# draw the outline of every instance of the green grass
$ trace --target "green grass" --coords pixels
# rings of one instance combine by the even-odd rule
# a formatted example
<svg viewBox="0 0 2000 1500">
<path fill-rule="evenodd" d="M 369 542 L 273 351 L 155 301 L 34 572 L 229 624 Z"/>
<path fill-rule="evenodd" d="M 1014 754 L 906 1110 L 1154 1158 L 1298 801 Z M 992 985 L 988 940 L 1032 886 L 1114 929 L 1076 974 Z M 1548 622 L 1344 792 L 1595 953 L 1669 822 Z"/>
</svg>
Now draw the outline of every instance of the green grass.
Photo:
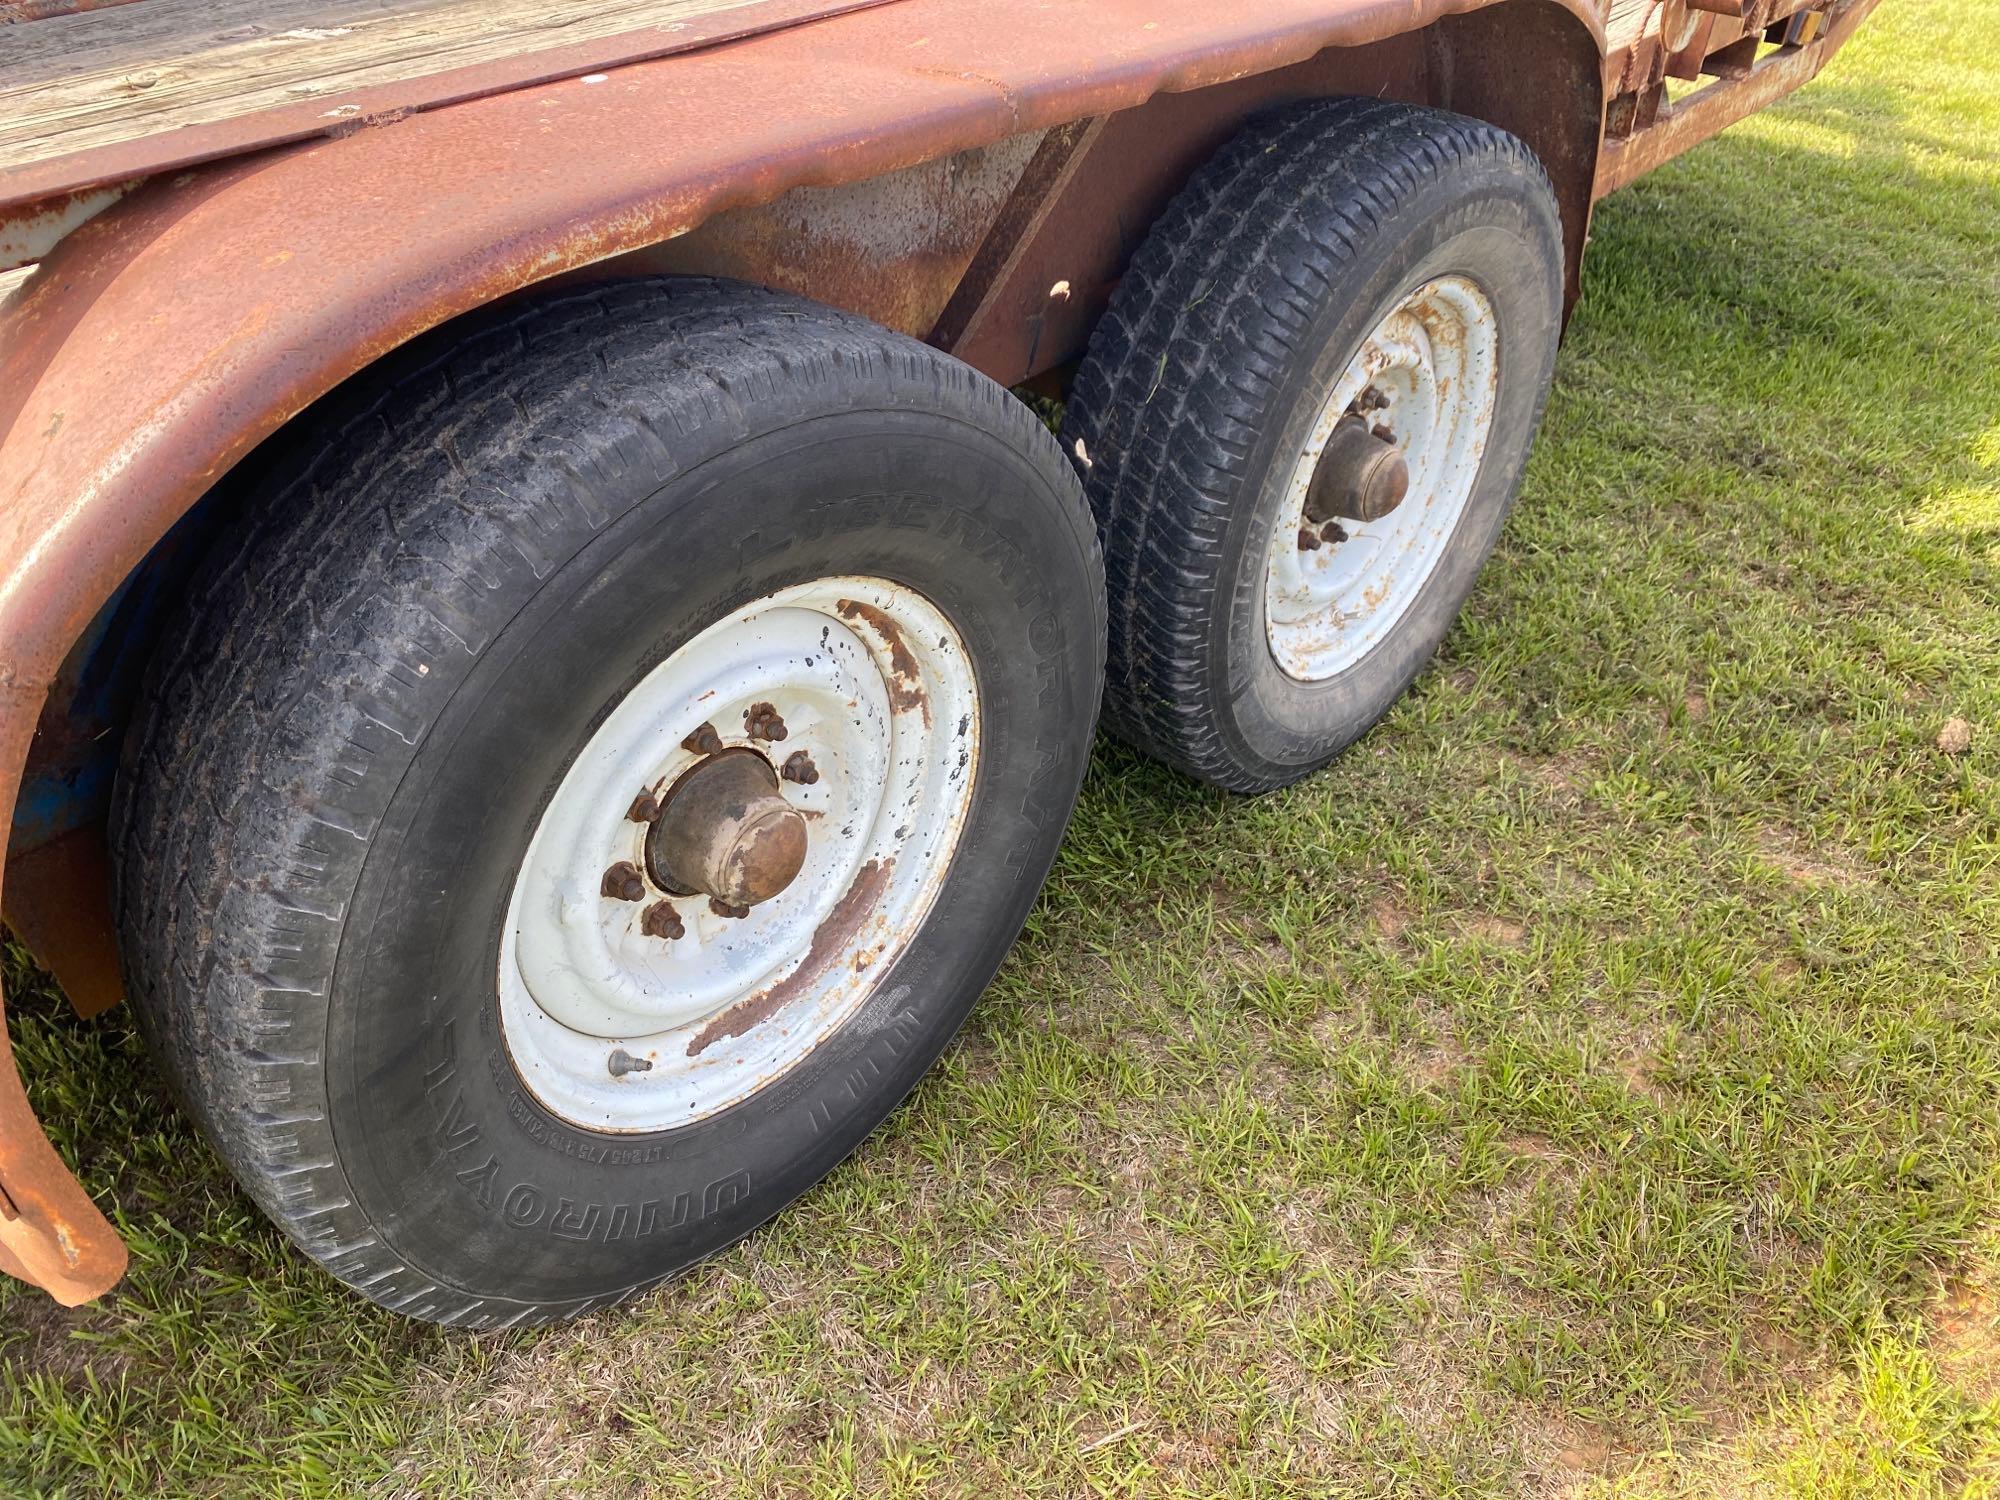
<svg viewBox="0 0 2000 1500">
<path fill-rule="evenodd" d="M 279 1242 L 171 1109 L 122 1017 L 80 1024 L 16 957 L 6 972 L 14 1040 L 41 1114 L 134 1245 L 127 1283 L 88 1310 L 0 1290 L 0 1488 L 68 1493 L 848 1493 L 1976 1496 L 2000 1485 L 2000 293 L 2000 9 L 1980 0 L 1899 0 L 1807 92 L 1605 204 L 1543 441 L 1510 532 L 1440 663 L 1364 744 L 1305 787 L 1256 803 L 1209 794 L 1106 745 L 1045 900 L 961 1043 L 886 1130 L 770 1230 L 637 1306 L 539 1336 L 462 1338 L 402 1324 L 347 1295 Z M 1975 726 L 1969 754 L 1933 744 L 1954 716 Z"/>
</svg>

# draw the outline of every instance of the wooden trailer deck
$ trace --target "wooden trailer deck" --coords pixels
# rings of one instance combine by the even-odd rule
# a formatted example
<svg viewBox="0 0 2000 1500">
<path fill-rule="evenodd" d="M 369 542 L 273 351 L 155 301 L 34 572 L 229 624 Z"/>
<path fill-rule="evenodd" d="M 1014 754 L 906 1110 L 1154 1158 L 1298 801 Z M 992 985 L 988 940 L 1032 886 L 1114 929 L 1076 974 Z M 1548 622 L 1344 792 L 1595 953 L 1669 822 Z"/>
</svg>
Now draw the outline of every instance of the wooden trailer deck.
<svg viewBox="0 0 2000 1500">
<path fill-rule="evenodd" d="M 471 98 L 723 42 L 885 3 L 890 0 L 272 0 L 145 0 L 47 17 L 0 27 L 0 204 L 41 199 Z"/>
<path fill-rule="evenodd" d="M 313 0 L 0 0 L 0 208 L 37 204 L 252 150 L 349 130 L 427 109 L 750 37 L 900 0 Z M 1805 0 L 1609 0 L 1602 11 L 1609 116 L 1603 192 L 1672 152 L 1619 150 L 1621 143 L 1671 116 L 1666 79 L 1737 81 L 1756 64 L 1773 18 L 1786 17 L 1788 50 L 1816 39 L 1827 14 Z M 1737 106 L 1724 112 L 1707 104 L 1659 138 L 1704 135 L 1802 78 L 1771 78 L 1766 88 L 1737 91 Z"/>
</svg>

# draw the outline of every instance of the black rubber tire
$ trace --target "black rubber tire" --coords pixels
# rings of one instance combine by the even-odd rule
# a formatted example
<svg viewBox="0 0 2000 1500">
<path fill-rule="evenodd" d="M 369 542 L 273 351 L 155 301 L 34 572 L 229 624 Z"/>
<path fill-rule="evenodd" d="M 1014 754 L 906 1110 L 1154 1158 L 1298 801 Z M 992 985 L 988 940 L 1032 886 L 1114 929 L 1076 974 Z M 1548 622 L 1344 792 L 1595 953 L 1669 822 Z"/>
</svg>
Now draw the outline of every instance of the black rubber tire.
<svg viewBox="0 0 2000 1500">
<path fill-rule="evenodd" d="M 165 632 L 124 751 L 114 824 L 117 902 L 130 990 L 146 1029 L 205 1133 L 261 1208 L 330 1273 L 384 1306 L 433 1322 L 482 1327 L 556 1321 L 627 1297 L 741 1237 L 847 1156 L 928 1069 L 999 965 L 1043 881 L 1083 778 L 1101 686 L 1103 595 L 1094 532 L 1075 477 L 1046 430 L 1000 387 L 937 352 L 847 315 L 732 283 L 626 282 L 513 305 L 437 336 L 309 427 L 265 475 L 244 520 L 205 563 L 182 617 Z M 526 1093 L 498 1037 L 494 976 L 500 922 L 527 837 L 578 744 L 647 669 L 713 619 L 784 586 L 834 572 L 884 576 L 923 592 L 962 632 L 989 738 L 951 871 L 920 929 L 849 1022 L 777 1081 L 706 1120 L 656 1135 L 599 1135 L 563 1124 Z"/>
<path fill-rule="evenodd" d="M 1311 102 L 1253 122 L 1197 174 L 1144 242 L 1095 334 L 1067 405 L 1063 444 L 1083 473 L 1104 546 L 1110 607 L 1105 722 L 1118 736 L 1195 777 L 1243 793 L 1275 789 L 1320 768 L 1382 716 L 1430 658 L 1464 603 L 1515 496 L 1551 382 L 1562 317 L 1563 245 L 1558 209 L 1543 168 L 1520 140 L 1487 124 L 1428 108 L 1348 98 Z M 1265 635 L 1262 563 L 1292 462 L 1332 383 L 1379 320 L 1419 285 L 1446 272 L 1471 276 L 1493 301 L 1500 329 L 1500 385 L 1493 437 L 1448 554 L 1408 612 L 1371 653 L 1325 682 L 1301 684 L 1278 668 Z"/>
</svg>

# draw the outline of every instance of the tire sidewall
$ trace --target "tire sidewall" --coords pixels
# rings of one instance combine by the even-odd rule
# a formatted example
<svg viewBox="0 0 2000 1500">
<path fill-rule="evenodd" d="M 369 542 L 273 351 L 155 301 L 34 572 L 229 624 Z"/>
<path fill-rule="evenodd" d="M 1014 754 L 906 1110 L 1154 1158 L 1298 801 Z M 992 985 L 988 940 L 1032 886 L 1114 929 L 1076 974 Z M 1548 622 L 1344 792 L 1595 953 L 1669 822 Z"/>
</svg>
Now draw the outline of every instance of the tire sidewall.
<svg viewBox="0 0 2000 1500">
<path fill-rule="evenodd" d="M 500 627 L 423 737 L 371 837 L 334 973 L 327 1040 L 328 1117 L 356 1205 L 399 1257 L 442 1285 L 473 1296 L 542 1304 L 609 1299 L 669 1274 L 766 1220 L 850 1152 L 930 1066 L 1004 956 L 1052 859 L 1088 754 L 1101 645 L 1091 625 L 1088 539 L 1066 513 L 1081 507 L 1014 444 L 973 424 L 914 409 L 818 414 L 774 427 L 669 480 L 577 548 Z M 626 690 L 712 621 L 786 586 L 832 575 L 876 576 L 919 591 L 955 623 L 973 664 L 981 708 L 981 765 L 951 871 L 915 936 L 853 1015 L 801 1062 L 745 1101 L 679 1130 L 621 1136 L 580 1130 L 550 1115 L 520 1082 L 500 1034 L 495 983 L 500 933 L 521 854 L 572 757 Z M 1051 535 L 1073 536 L 1069 556 L 1051 556 Z"/>
</svg>

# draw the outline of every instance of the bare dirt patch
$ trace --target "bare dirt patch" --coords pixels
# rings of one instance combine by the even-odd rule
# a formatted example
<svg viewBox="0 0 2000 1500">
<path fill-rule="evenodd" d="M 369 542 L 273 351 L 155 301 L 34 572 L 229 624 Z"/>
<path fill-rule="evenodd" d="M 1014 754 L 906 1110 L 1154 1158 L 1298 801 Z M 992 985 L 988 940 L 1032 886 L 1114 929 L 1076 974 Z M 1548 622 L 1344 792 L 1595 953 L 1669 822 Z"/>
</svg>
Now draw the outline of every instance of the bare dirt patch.
<svg viewBox="0 0 2000 1500">
<path fill-rule="evenodd" d="M 1370 903 L 1369 918 L 1377 934 L 1386 941 L 1393 943 L 1400 939 L 1409 922 L 1409 915 L 1393 898 L 1386 894 L 1377 897 Z"/>
<path fill-rule="evenodd" d="M 1525 924 L 1509 918 L 1491 914 L 1482 914 L 1465 921 L 1461 926 L 1462 932 L 1468 937 L 1502 946 L 1517 948 L 1525 946 L 1529 930 Z"/>
<path fill-rule="evenodd" d="M 2000 1304 L 1991 1287 L 1981 1282 L 1952 1282 L 1940 1296 L 1929 1317 L 1928 1344 L 1942 1371 L 1973 1398 L 1982 1401 L 2000 1400 Z"/>
<path fill-rule="evenodd" d="M 1764 860 L 1775 867 L 1793 884 L 1808 887 L 1856 888 L 1868 884 L 1870 878 L 1864 870 L 1837 852 L 1811 846 L 1803 836 L 1792 830 L 1768 825 L 1758 832 L 1757 847 Z"/>
</svg>

